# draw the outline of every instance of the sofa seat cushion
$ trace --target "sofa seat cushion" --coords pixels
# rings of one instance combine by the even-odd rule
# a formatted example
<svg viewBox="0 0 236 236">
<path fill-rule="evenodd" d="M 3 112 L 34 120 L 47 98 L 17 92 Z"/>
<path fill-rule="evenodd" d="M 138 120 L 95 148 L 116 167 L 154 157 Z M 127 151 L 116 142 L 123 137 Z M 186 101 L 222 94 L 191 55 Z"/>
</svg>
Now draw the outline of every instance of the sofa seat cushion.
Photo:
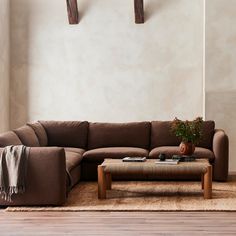
<svg viewBox="0 0 236 236">
<path fill-rule="evenodd" d="M 66 162 L 67 180 L 67 188 L 68 192 L 76 183 L 78 183 L 81 177 L 81 167 L 82 155 L 84 152 L 84 150 L 83 149 L 75 148 L 64 148 L 65 152 Z"/>
<path fill-rule="evenodd" d="M 167 158 L 172 158 L 173 155 L 178 154 L 179 154 L 179 146 L 161 146 L 163 147 L 158 147 L 151 150 L 149 154 L 149 158 L 155 159 L 158 158 L 159 154 L 162 153 L 166 154 Z M 211 150 L 199 147 L 196 147 L 195 149 L 194 156 L 196 156 L 198 158 L 206 158 L 210 160 L 214 160 L 215 157 L 213 152 Z"/>
<path fill-rule="evenodd" d="M 64 147 L 65 152 L 72 152 L 77 153 L 81 155 L 85 152 L 85 150 L 80 148 L 66 147 Z"/>
<path fill-rule="evenodd" d="M 111 158 L 118 159 L 123 158 L 129 156 L 133 157 L 137 156 L 142 157 L 148 157 L 148 150 L 140 148 L 128 147 L 109 147 L 105 148 L 99 148 L 87 151 L 83 154 L 83 161 L 89 162 L 93 162 L 102 161 L 106 158 Z"/>
<path fill-rule="evenodd" d="M 69 171 L 80 164 L 83 158 L 82 155 L 84 151 L 83 149 L 73 150 L 74 151 L 69 151 L 67 150 L 71 150 L 66 148 L 65 149 L 66 164 L 66 168 L 68 172 Z M 73 148 L 76 149 L 78 148 Z"/>
<path fill-rule="evenodd" d="M 69 175 L 67 175 L 67 193 L 80 181 L 81 177 L 81 165 L 79 165 L 75 167 L 69 171 Z"/>
</svg>

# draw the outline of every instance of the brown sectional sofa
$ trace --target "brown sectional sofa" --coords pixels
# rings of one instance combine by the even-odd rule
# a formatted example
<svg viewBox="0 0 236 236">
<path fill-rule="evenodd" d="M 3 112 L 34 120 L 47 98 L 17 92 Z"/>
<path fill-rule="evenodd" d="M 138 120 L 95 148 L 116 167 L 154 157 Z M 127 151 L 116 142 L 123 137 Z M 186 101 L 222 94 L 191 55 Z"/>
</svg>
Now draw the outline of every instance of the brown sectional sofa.
<svg viewBox="0 0 236 236">
<path fill-rule="evenodd" d="M 67 195 L 71 188 L 81 180 L 96 180 L 97 176 L 97 166 L 102 163 L 105 158 L 122 158 L 126 156 L 145 156 L 149 158 L 157 158 L 160 153 L 164 153 L 170 157 L 174 154 L 178 154 L 178 146 L 180 142 L 170 131 L 170 121 L 164 121 L 141 122 L 123 123 L 93 123 L 85 121 L 37 121 L 39 122 L 29 123 L 15 130 L 4 133 L 0 135 L 0 149 L 8 145 L 17 145 L 22 144 L 31 147 L 30 152 L 28 168 L 27 188 L 24 194 L 13 196 L 13 201 L 9 203 L 0 198 L 0 205 L 60 205 L 64 203 Z M 195 151 L 195 155 L 200 158 L 207 158 L 213 164 L 213 179 L 219 181 L 226 181 L 228 174 L 228 138 L 223 130 L 216 130 L 214 121 L 205 121 L 204 126 L 203 139 Z M 115 176 L 116 179 L 151 179 L 150 176 L 145 176 L 140 173 L 139 175 L 121 176 Z M 196 178 L 195 176 L 179 176 L 183 179 Z M 160 179 L 159 175 L 151 178 Z"/>
</svg>

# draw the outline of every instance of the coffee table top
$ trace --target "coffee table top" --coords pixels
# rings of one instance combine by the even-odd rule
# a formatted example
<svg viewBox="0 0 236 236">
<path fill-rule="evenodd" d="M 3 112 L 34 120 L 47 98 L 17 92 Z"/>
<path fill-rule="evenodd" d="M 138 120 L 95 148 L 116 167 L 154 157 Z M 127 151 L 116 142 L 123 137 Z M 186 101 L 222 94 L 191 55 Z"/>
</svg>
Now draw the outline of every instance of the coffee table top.
<svg viewBox="0 0 236 236">
<path fill-rule="evenodd" d="M 103 168 L 105 172 L 109 172 L 113 174 L 125 174 L 130 173 L 134 174 L 138 173 L 147 174 L 170 175 L 196 175 L 203 174 L 207 172 L 207 169 L 210 164 L 208 160 L 204 159 L 197 159 L 196 161 L 190 162 L 178 162 L 180 163 L 175 165 L 165 164 L 158 164 L 156 163 L 157 159 L 148 159 L 144 162 L 123 162 L 122 159 L 105 159 L 103 163 L 101 165 Z"/>
</svg>

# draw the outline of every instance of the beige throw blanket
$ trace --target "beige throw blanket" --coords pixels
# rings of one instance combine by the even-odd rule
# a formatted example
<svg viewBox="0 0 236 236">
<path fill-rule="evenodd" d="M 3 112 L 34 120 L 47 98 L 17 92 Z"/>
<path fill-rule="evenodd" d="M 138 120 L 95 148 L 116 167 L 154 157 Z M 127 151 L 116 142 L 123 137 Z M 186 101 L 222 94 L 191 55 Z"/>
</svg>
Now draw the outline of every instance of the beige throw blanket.
<svg viewBox="0 0 236 236">
<path fill-rule="evenodd" d="M 26 147 L 22 145 L 17 145 L 19 146 L 8 146 L 4 148 L 0 156 L 0 196 L 7 201 L 12 201 L 11 196 L 12 198 L 12 194 L 24 193 L 25 189 L 25 182 L 27 166 L 27 162 L 29 154 L 29 147 Z"/>
</svg>

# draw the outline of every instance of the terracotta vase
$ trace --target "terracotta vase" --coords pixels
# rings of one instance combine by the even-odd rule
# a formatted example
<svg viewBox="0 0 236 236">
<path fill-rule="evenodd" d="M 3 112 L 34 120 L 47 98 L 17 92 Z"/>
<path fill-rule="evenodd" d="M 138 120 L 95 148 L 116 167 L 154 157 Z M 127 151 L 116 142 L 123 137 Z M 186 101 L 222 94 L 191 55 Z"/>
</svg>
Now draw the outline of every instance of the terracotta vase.
<svg viewBox="0 0 236 236">
<path fill-rule="evenodd" d="M 180 147 L 179 145 L 180 149 L 180 154 L 183 155 L 192 155 L 194 153 L 195 149 L 195 145 L 193 143 L 189 142 L 181 142 Z"/>
</svg>

